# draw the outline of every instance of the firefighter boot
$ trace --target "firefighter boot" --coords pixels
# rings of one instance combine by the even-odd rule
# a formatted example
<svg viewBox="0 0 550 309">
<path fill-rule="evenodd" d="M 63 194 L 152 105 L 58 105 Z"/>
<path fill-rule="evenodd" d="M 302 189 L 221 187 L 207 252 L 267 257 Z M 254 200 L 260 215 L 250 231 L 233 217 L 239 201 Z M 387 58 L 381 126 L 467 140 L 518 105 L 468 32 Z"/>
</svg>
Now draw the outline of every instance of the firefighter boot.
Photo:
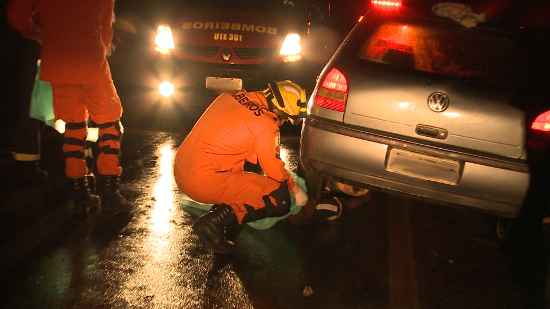
<svg viewBox="0 0 550 309">
<path fill-rule="evenodd" d="M 88 181 L 88 177 L 81 177 L 83 178 L 70 179 L 70 185 L 69 200 L 68 202 L 77 217 L 85 217 L 91 213 L 97 211 L 101 206 L 101 201 L 98 195 L 93 193 Z"/>
<path fill-rule="evenodd" d="M 236 224 L 236 223 L 230 225 L 226 227 L 225 232 L 225 236 L 228 242 L 233 246 L 234 246 L 236 241 L 240 234 L 244 226 L 243 224 Z"/>
<path fill-rule="evenodd" d="M 121 194 L 120 189 L 120 178 L 117 176 L 104 176 L 100 175 L 98 179 L 99 193 L 101 197 L 104 210 L 109 210 L 117 212 L 122 211 L 130 208 L 130 204 L 126 198 Z"/>
<path fill-rule="evenodd" d="M 214 205 L 209 212 L 199 218 L 193 225 L 193 229 L 203 243 L 214 250 L 214 252 L 220 254 L 225 254 L 230 252 L 234 248 L 235 243 L 227 238 L 226 231 L 231 227 L 238 224 L 235 215 L 230 207 L 222 204 L 223 205 Z"/>
</svg>

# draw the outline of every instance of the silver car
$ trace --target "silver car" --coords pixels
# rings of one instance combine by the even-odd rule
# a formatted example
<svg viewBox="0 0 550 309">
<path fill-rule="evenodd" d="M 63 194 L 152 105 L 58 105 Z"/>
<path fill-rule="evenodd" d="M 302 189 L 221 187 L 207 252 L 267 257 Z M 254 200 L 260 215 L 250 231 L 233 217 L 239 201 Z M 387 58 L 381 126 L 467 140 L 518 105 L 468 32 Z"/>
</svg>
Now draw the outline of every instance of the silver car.
<svg viewBox="0 0 550 309">
<path fill-rule="evenodd" d="M 308 105 L 308 116 L 302 127 L 300 159 L 310 183 L 315 183 L 317 192 L 326 187 L 328 182 L 343 183 L 358 188 L 375 188 L 419 197 L 430 201 L 473 208 L 501 217 L 517 217 L 529 185 L 526 140 L 529 132 L 550 131 L 550 112 L 540 111 L 530 118 L 525 106 L 536 106 L 536 96 L 523 95 L 528 91 L 524 50 L 518 46 L 518 33 L 481 25 L 469 28 L 444 18 L 419 14 L 378 14 L 373 13 L 358 21 L 321 72 Z"/>
</svg>

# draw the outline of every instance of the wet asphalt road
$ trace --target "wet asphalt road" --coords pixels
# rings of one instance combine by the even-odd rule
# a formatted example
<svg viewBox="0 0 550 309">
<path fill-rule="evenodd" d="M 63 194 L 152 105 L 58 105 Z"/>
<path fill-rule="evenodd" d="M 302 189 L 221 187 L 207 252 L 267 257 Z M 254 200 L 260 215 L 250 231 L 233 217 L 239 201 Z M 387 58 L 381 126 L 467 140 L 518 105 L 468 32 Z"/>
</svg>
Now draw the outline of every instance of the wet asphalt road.
<svg viewBox="0 0 550 309">
<path fill-rule="evenodd" d="M 9 202 L 2 210 L 2 238 L 4 294 L 1 305 L 6 308 L 403 308 L 523 308 L 525 295 L 510 272 L 507 259 L 495 234 L 495 219 L 474 212 L 428 204 L 375 192 L 368 203 L 347 209 L 342 220 L 334 224 L 314 225 L 295 225 L 285 221 L 268 230 L 260 231 L 246 227 L 240 236 L 235 254 L 228 257 L 214 256 L 202 247 L 189 227 L 200 212 L 185 206 L 192 202 L 177 190 L 172 175 L 172 161 L 175 149 L 206 105 L 208 96 L 189 97 L 186 104 L 127 106 L 127 132 L 123 145 L 123 191 L 135 205 L 132 213 L 115 216 L 98 215 L 83 221 L 72 220 L 63 209 L 55 180 L 46 188 L 25 188 L 3 193 Z M 287 130 L 283 136 L 283 157 L 292 169 L 296 169 L 297 131 Z M 301 293 L 307 284 L 313 288 L 313 295 L 306 297 Z M 49 168 L 57 168 L 59 163 L 53 156 Z M 161 130 L 143 130 L 138 127 Z"/>
</svg>

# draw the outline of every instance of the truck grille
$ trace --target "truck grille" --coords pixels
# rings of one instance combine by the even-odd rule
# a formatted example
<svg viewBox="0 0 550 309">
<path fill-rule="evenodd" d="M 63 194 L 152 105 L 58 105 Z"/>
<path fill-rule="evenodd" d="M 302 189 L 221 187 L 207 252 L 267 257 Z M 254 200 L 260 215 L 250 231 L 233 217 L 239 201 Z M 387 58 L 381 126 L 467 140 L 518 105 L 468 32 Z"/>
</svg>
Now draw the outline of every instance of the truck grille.
<svg viewBox="0 0 550 309">
<path fill-rule="evenodd" d="M 274 54 L 274 49 L 268 48 L 234 48 L 234 50 L 237 56 L 242 59 L 248 59 L 267 58 L 272 57 Z"/>
<path fill-rule="evenodd" d="M 213 56 L 217 53 L 219 48 L 218 47 L 208 46 L 199 46 L 185 45 L 181 48 L 188 54 L 194 56 L 202 56 L 209 57 Z"/>
</svg>

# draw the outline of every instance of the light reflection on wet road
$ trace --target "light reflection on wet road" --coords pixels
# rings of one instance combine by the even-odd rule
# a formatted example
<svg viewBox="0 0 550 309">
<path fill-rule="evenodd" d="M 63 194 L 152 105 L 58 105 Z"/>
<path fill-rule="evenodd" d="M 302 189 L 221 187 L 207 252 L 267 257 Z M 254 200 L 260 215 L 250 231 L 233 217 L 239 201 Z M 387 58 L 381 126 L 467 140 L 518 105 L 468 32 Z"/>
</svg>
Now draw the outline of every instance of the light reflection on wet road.
<svg viewBox="0 0 550 309">
<path fill-rule="evenodd" d="M 385 211 L 388 201 L 403 202 L 395 199 L 374 201 L 370 207 L 363 207 L 349 213 L 346 223 L 320 226 L 316 229 L 305 229 L 282 222 L 272 229 L 261 231 L 245 228 L 239 238 L 236 255 L 225 258 L 214 256 L 203 248 L 191 231 L 191 223 L 200 213 L 197 209 L 182 207 L 190 199 L 177 191 L 172 172 L 172 166 L 175 150 L 184 135 L 154 132 L 134 132 L 130 130 L 124 141 L 124 191 L 136 205 L 132 217 L 121 216 L 112 218 L 98 217 L 85 222 L 66 226 L 58 240 L 44 246 L 22 265 L 11 280 L 10 295 L 4 299 L 7 308 L 266 308 L 387 308 L 387 237 L 385 226 L 388 217 Z M 414 214 L 417 267 L 426 308 L 437 308 L 444 303 L 446 308 L 471 308 L 475 304 L 488 308 L 515 308 L 516 294 L 495 244 L 488 235 L 486 219 L 480 215 L 427 206 L 415 208 Z M 297 137 L 284 137 L 280 156 L 291 170 L 297 166 Z M 301 294 L 305 283 L 311 283 L 316 291 L 313 297 L 305 298 Z M 477 291 L 488 286 L 494 288 L 480 295 Z"/>
<path fill-rule="evenodd" d="M 177 267 L 181 253 L 184 249 L 182 241 L 178 241 L 176 237 L 181 236 L 181 230 L 175 231 L 175 215 L 179 214 L 175 205 L 176 193 L 172 173 L 172 163 L 174 155 L 174 141 L 168 140 L 158 146 L 156 153 L 158 157 L 157 166 L 153 166 L 150 181 L 153 187 L 148 187 L 149 203 L 153 202 L 136 225 L 142 227 L 144 239 L 139 239 L 136 244 L 135 260 L 129 263 L 140 265 L 135 274 L 126 278 L 122 286 L 120 294 L 125 303 L 131 306 L 137 306 L 149 303 L 154 306 L 184 305 L 180 302 L 190 297 L 179 297 L 177 280 Z"/>
<path fill-rule="evenodd" d="M 153 198 L 154 196 L 155 202 L 152 211 L 151 229 L 152 231 L 150 242 L 166 244 L 165 237 L 170 231 L 170 222 L 174 206 L 174 195 L 176 194 L 175 190 L 173 174 L 174 146 L 171 142 L 167 142 L 159 146 L 158 150 L 159 156 L 159 171 L 158 179 L 154 187 Z M 154 248 L 154 252 L 159 250 L 163 252 L 162 248 Z"/>
<path fill-rule="evenodd" d="M 203 296 L 212 262 L 213 256 L 200 247 L 195 236 L 191 235 L 191 216 L 180 207 L 188 197 L 178 192 L 173 177 L 173 160 L 177 144 L 175 138 L 166 136 L 166 141 L 161 143 L 155 151 L 157 159 L 151 169 L 151 173 L 146 173 L 138 187 L 148 188 L 137 203 L 138 207 L 144 206 L 145 210 L 132 223 L 136 230 L 125 242 L 134 249 L 121 251 L 119 255 L 111 258 L 115 261 L 121 261 L 136 268 L 129 275 L 120 277 L 120 273 L 115 270 L 112 275 L 119 277 L 121 287 L 117 295 L 119 299 L 111 304 L 134 307 L 169 308 L 196 308 L 205 307 L 205 301 L 209 303 L 211 296 Z M 223 300 L 225 304 L 237 308 L 251 307 L 239 279 L 235 273 L 226 271 L 221 279 L 229 285 L 230 296 Z"/>
<path fill-rule="evenodd" d="M 248 308 L 254 307 L 244 284 L 241 279 L 242 269 L 236 269 L 239 262 L 233 263 L 214 256 L 203 248 L 191 231 L 193 209 L 186 212 L 181 204 L 189 203 L 189 198 L 184 194 L 178 192 L 173 176 L 173 161 L 176 148 L 180 140 L 179 136 L 160 133 L 144 133 L 137 135 L 130 135 L 126 140 L 129 155 L 125 163 L 125 172 L 130 174 L 123 191 L 133 198 L 136 208 L 132 218 L 110 218 L 98 217 L 77 228 L 78 234 L 68 235 L 67 241 L 30 263 L 25 276 L 16 288 L 17 292 L 10 302 L 12 308 L 22 307 L 37 308 L 44 304 L 48 307 L 63 307 L 84 308 L 102 306 L 117 308 L 210 308 L 217 307 Z M 253 254 L 255 268 L 262 270 L 254 274 L 249 274 L 249 270 L 244 269 L 244 276 L 253 281 L 260 280 L 262 285 L 273 272 L 274 265 L 265 265 L 266 262 L 277 262 L 273 255 L 274 251 L 261 242 L 274 240 L 273 244 L 288 251 L 294 251 L 277 232 L 264 232 L 260 239 L 245 229 L 242 234 L 244 250 L 255 250 Z M 260 300 L 261 296 L 255 301 L 263 303 L 262 308 L 277 308 L 270 301 Z M 288 158 L 297 158 L 293 150 L 283 149 Z M 285 278 L 278 278 L 274 281 L 284 282 Z M 25 298 L 26 293 L 31 293 L 33 297 Z"/>
</svg>

